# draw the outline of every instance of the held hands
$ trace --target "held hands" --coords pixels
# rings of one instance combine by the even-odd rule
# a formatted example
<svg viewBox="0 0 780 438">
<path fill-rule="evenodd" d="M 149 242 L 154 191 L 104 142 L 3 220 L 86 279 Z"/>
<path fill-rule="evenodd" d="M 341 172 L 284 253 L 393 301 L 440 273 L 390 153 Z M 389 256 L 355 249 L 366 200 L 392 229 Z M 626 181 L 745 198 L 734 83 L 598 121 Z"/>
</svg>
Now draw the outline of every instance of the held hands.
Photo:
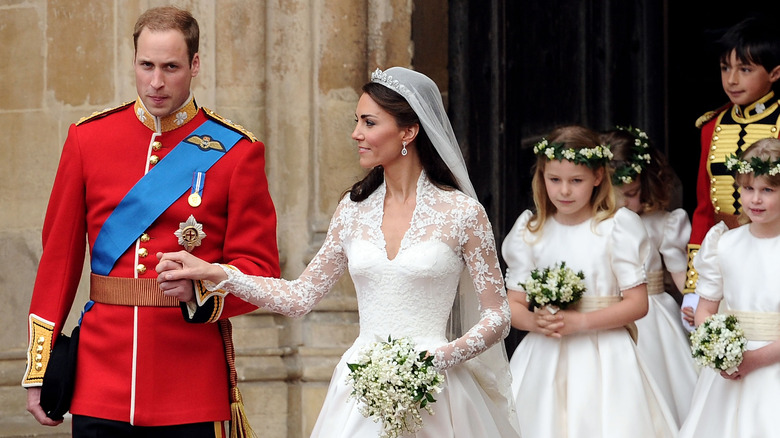
<svg viewBox="0 0 780 438">
<path fill-rule="evenodd" d="M 764 366 L 761 362 L 760 353 L 756 350 L 747 350 L 743 352 L 743 360 L 737 368 L 737 370 L 730 375 L 724 371 L 720 371 L 720 375 L 727 380 L 740 380 L 749 373 Z"/>
<path fill-rule="evenodd" d="M 566 310 L 562 310 L 552 315 L 546 308 L 541 309 L 537 309 L 534 313 L 537 329 L 536 331 L 549 337 L 558 338 L 568 335 L 580 332 L 584 317 L 582 313 L 576 311 Z"/>
<path fill-rule="evenodd" d="M 208 280 L 218 283 L 227 278 L 226 274 L 218 267 L 204 261 L 184 251 L 169 253 L 158 253 L 157 256 L 160 261 L 155 269 L 159 274 L 157 280 L 165 295 L 175 297 L 185 303 L 194 299 L 192 280 Z"/>
</svg>

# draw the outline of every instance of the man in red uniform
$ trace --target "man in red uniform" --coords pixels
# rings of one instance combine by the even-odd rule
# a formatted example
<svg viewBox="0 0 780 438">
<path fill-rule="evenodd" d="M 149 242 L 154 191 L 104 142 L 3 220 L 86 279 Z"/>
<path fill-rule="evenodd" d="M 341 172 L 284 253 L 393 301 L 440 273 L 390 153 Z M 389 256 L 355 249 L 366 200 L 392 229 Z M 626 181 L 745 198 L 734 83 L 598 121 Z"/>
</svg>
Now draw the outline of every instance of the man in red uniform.
<svg viewBox="0 0 780 438">
<path fill-rule="evenodd" d="M 230 419 L 228 368 L 219 320 L 256 309 L 235 297 L 202 296 L 190 307 L 158 289 L 155 254 L 183 248 L 211 262 L 228 263 L 254 275 L 279 276 L 276 218 L 265 175 L 264 145 L 246 130 L 197 105 L 189 87 L 200 68 L 198 23 L 189 13 L 169 6 L 147 10 L 137 21 L 134 32 L 137 100 L 93 115 L 70 127 L 50 198 L 43 229 L 43 249 L 30 307 L 28 364 L 22 384 L 28 391 L 28 410 L 44 426 L 62 422 L 48 418 L 40 405 L 41 387 L 52 345 L 72 306 L 82 270 L 85 248 L 89 244 L 91 265 L 90 300 L 95 302 L 82 315 L 74 393 L 71 408 L 74 436 L 130 436 L 151 431 L 161 436 L 214 437 L 224 432 L 221 422 Z M 191 282 L 180 282 L 181 291 L 194 288 Z"/>
</svg>

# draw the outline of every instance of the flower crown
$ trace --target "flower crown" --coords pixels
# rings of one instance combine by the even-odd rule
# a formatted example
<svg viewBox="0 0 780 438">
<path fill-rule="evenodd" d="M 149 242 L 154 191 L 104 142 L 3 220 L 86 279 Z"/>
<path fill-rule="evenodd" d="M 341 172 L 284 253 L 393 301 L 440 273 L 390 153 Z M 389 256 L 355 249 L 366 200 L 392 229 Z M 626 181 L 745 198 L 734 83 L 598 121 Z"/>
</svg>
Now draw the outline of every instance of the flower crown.
<svg viewBox="0 0 780 438">
<path fill-rule="evenodd" d="M 550 160 L 556 159 L 557 161 L 567 160 L 577 164 L 585 165 L 591 169 L 606 165 L 613 157 L 612 153 L 609 148 L 603 145 L 598 145 L 592 148 L 579 148 L 579 149 L 568 147 L 562 142 L 549 143 L 547 139 L 545 138 L 534 145 L 534 154 L 545 157 Z"/>
<path fill-rule="evenodd" d="M 379 83 L 397 92 L 403 96 L 408 96 L 411 92 L 402 84 L 396 79 L 381 70 L 382 69 L 377 68 L 371 75 L 371 82 Z"/>
<path fill-rule="evenodd" d="M 632 153 L 627 163 L 616 167 L 612 177 L 613 184 L 618 185 L 631 184 L 651 161 L 651 157 L 649 153 L 649 139 L 646 133 L 640 129 L 629 126 L 625 127 L 617 126 L 616 128 L 630 134 L 635 138 L 633 146 L 631 148 Z"/>
<path fill-rule="evenodd" d="M 780 159 L 774 161 L 764 160 L 755 156 L 750 158 L 750 162 L 739 159 L 736 155 L 732 154 L 726 158 L 725 165 L 729 171 L 735 171 L 740 174 L 745 174 L 752 173 L 756 176 L 766 175 L 773 176 L 780 174 Z"/>
</svg>

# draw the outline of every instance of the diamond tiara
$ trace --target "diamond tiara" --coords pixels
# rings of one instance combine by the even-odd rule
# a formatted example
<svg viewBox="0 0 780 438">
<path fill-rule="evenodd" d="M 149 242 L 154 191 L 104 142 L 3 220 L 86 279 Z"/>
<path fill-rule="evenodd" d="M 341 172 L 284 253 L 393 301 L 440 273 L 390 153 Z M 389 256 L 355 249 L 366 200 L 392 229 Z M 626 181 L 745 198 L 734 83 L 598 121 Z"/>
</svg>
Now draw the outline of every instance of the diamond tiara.
<svg viewBox="0 0 780 438">
<path fill-rule="evenodd" d="M 404 96 L 408 96 L 411 92 L 402 84 L 400 82 L 378 68 L 371 74 L 371 82 L 379 83 L 395 91 Z"/>
</svg>

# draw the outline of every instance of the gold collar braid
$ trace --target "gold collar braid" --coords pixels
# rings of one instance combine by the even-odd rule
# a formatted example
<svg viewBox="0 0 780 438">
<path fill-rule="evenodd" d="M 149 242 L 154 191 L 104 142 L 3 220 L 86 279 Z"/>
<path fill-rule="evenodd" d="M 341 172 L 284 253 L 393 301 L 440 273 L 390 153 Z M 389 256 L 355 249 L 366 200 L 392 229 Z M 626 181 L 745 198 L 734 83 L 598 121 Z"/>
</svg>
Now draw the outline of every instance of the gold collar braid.
<svg viewBox="0 0 780 438">
<path fill-rule="evenodd" d="M 191 94 L 186 103 L 177 110 L 166 116 L 159 118 L 148 112 L 140 98 L 137 99 L 134 105 L 135 114 L 139 121 L 153 131 L 157 132 L 158 128 L 155 121 L 159 121 L 159 132 L 167 132 L 178 128 L 184 125 L 194 118 L 197 113 L 198 109 L 197 105 L 194 100 L 194 98 Z"/>
</svg>

